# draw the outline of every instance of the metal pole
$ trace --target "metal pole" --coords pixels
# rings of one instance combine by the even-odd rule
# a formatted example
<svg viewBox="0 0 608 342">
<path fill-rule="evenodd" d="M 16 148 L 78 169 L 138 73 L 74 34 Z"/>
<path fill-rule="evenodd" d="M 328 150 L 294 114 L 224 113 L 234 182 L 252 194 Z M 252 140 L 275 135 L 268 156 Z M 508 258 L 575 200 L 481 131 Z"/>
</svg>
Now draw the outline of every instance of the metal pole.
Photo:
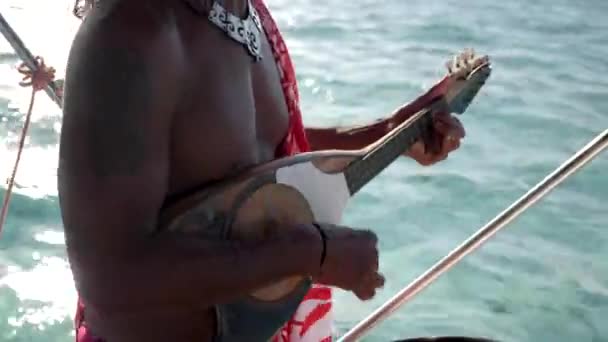
<svg viewBox="0 0 608 342">
<path fill-rule="evenodd" d="M 428 286 L 437 278 L 453 266 L 465 256 L 476 249 L 501 229 L 542 198 L 572 174 L 580 169 L 589 162 L 601 152 L 608 147 L 608 128 L 579 151 L 500 214 L 480 229 L 472 236 L 394 296 L 383 305 L 339 339 L 339 342 L 352 342 L 360 338 L 419 292 Z"/>
<path fill-rule="evenodd" d="M 37 70 L 35 59 L 31 52 L 27 48 L 16 33 L 5 19 L 0 12 L 0 31 L 12 47 L 17 54 L 31 70 Z M 45 91 L 52 100 L 57 103 L 60 108 L 62 107 L 62 101 L 56 94 L 58 87 L 54 81 L 51 81 L 45 89 Z"/>
</svg>

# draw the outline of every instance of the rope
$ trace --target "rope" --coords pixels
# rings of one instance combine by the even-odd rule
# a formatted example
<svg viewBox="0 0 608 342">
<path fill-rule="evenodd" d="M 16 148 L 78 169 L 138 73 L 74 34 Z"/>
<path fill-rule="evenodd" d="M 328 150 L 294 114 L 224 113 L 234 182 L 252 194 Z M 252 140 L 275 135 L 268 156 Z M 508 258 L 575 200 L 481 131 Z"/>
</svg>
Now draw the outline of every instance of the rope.
<svg viewBox="0 0 608 342">
<path fill-rule="evenodd" d="M 21 134 L 16 158 L 11 176 L 7 181 L 8 186 L 4 198 L 0 213 L 0 234 L 2 233 L 2 229 L 6 220 L 8 212 L 9 204 L 12 193 L 19 164 L 23 150 L 27 133 L 29 126 L 37 92 L 44 89 L 54 80 L 55 74 L 55 69 L 51 67 L 47 67 L 41 57 L 34 57 L 36 67 L 33 71 L 27 66 L 25 62 L 20 65 L 17 70 L 23 75 L 23 80 L 18 84 L 23 87 L 27 87 L 31 86 L 32 90 L 30 101 L 23 128 Z M 62 95 L 62 91 L 58 91 L 58 95 Z"/>
</svg>

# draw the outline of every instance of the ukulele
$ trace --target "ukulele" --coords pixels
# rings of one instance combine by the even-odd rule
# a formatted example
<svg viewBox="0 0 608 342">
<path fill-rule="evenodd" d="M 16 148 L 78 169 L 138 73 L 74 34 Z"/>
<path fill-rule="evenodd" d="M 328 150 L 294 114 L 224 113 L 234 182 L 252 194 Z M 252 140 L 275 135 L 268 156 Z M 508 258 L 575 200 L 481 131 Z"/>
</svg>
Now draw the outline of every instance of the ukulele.
<svg viewBox="0 0 608 342">
<path fill-rule="evenodd" d="M 418 140 L 427 139 L 432 132 L 432 116 L 434 112 L 463 113 L 491 74 L 491 68 L 488 56 L 476 56 L 472 50 L 465 50 L 446 64 L 448 73 L 428 91 L 401 110 L 399 115 L 407 118 L 374 143 L 360 150 L 326 150 L 303 153 L 279 159 L 253 167 L 233 177 L 227 178 L 198 190 L 166 206 L 160 213 L 160 229 L 183 233 L 204 234 L 222 227 L 221 233 L 212 238 L 246 240 L 262 239 L 273 234 L 279 229 L 287 229 L 297 224 L 317 222 L 339 224 L 347 203 L 360 189 L 376 177 Z M 250 295 L 253 299 L 269 302 L 278 300 L 292 292 L 304 277 L 289 277 L 253 291 Z"/>
</svg>

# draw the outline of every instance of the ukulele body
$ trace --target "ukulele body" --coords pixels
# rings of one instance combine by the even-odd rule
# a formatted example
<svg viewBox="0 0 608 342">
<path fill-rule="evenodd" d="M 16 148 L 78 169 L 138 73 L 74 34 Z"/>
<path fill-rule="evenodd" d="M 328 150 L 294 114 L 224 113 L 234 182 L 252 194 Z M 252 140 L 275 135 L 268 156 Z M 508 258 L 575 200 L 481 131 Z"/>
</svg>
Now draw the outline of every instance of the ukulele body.
<svg viewBox="0 0 608 342">
<path fill-rule="evenodd" d="M 289 229 L 297 224 L 308 224 L 315 222 L 339 224 L 350 195 L 343 172 L 326 172 L 343 164 L 357 154 L 347 151 L 319 152 L 310 153 L 281 159 L 277 162 L 264 165 L 244 174 L 208 187 L 169 206 L 161 214 L 161 226 L 163 230 L 176 231 L 201 235 L 216 239 L 242 240 L 251 241 L 261 240 L 283 229 Z M 251 293 L 252 298 L 269 302 L 279 300 L 296 288 L 304 278 L 292 277 L 259 289 Z"/>
</svg>

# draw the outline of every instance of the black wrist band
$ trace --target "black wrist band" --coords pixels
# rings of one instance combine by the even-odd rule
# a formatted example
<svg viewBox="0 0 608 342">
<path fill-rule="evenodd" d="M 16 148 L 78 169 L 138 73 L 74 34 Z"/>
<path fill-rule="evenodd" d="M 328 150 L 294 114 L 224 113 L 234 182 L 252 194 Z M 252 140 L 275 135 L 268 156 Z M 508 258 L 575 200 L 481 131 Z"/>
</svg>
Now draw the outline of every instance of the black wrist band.
<svg viewBox="0 0 608 342">
<path fill-rule="evenodd" d="M 326 235 L 324 231 L 319 224 L 315 223 L 312 223 L 313 226 L 318 230 L 320 235 L 321 235 L 323 247 L 320 261 L 320 265 L 323 266 L 326 256 L 326 249 L 327 245 L 326 240 L 327 239 Z"/>
</svg>

